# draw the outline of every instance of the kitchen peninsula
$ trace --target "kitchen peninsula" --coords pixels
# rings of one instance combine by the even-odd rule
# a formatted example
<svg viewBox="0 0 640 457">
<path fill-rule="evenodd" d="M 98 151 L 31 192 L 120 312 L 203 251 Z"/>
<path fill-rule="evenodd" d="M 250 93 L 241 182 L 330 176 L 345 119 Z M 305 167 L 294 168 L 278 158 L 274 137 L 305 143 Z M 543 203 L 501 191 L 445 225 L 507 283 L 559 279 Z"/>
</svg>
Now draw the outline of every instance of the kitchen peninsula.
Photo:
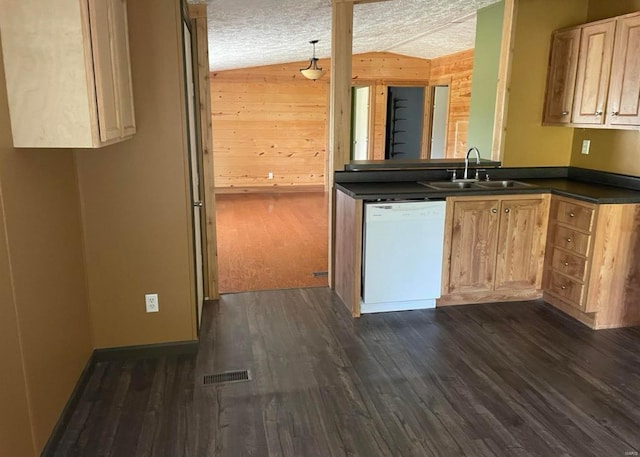
<svg viewBox="0 0 640 457">
<path fill-rule="evenodd" d="M 407 166 L 400 169 L 379 171 L 380 164 L 364 168 L 361 162 L 356 172 L 353 164 L 335 175 L 336 204 L 335 287 L 337 293 L 355 318 L 361 315 L 363 216 L 366 202 L 398 202 L 408 200 L 446 200 L 446 211 L 441 295 L 436 306 L 542 299 L 593 329 L 640 325 L 640 267 L 635 260 L 640 256 L 640 233 L 636 229 L 640 224 L 640 178 L 571 167 L 499 168 L 497 163 L 481 163 L 480 180 L 488 174 L 493 186 L 482 188 L 480 182 L 473 186 L 443 189 L 435 188 L 430 183 L 450 180 L 455 163 L 438 168 Z"/>
</svg>

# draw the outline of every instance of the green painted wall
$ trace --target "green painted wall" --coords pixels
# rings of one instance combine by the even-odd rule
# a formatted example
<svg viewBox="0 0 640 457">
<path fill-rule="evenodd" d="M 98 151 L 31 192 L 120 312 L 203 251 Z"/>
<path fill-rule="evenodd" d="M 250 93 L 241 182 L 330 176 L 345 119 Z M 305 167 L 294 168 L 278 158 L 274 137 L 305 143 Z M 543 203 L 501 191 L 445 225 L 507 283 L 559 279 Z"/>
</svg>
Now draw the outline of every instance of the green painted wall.
<svg viewBox="0 0 640 457">
<path fill-rule="evenodd" d="M 504 10 L 504 1 L 489 6 L 478 10 L 477 16 L 472 85 L 468 134 L 468 147 L 474 146 L 478 147 L 483 158 L 490 158 L 492 145 L 498 75 Z"/>
</svg>

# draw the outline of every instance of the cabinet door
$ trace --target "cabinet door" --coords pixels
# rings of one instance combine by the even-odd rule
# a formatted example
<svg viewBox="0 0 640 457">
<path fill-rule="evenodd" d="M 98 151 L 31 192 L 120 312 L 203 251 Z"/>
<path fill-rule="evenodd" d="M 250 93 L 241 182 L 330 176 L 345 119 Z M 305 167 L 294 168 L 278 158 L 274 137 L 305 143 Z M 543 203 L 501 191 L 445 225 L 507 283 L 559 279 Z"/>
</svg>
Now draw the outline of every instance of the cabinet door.
<svg viewBox="0 0 640 457">
<path fill-rule="evenodd" d="M 494 275 L 496 262 L 496 250 L 499 220 L 499 200 L 476 200 L 464 201 L 455 201 L 453 208 L 451 242 L 451 255 L 449 269 L 449 278 L 448 293 L 461 293 L 489 291 L 493 290 Z"/>
<path fill-rule="evenodd" d="M 545 244 L 544 239 L 546 235 L 548 207 L 546 200 L 538 198 L 536 199 L 526 199 L 502 200 L 500 210 L 500 226 L 498 238 L 495 283 L 495 290 L 541 289 Z"/>
<path fill-rule="evenodd" d="M 544 122 L 556 124 L 561 123 L 565 124 L 570 122 L 574 98 L 581 28 L 570 29 L 553 33 L 549 66 L 544 117 Z"/>
<path fill-rule="evenodd" d="M 89 4 L 91 39 L 95 83 L 96 87 L 96 97 L 98 113 L 98 127 L 100 140 L 104 142 L 121 137 L 121 130 L 118 109 L 118 95 L 114 58 L 112 50 L 112 35 L 111 31 L 112 17 L 112 10 L 111 1 L 90 0 Z"/>
<path fill-rule="evenodd" d="M 576 84 L 576 89 L 572 121 L 578 124 L 591 124 L 600 125 L 604 123 L 605 118 L 604 113 L 607 97 L 614 40 L 615 20 L 600 22 L 582 27 Z"/>
<path fill-rule="evenodd" d="M 110 0 L 112 4 L 112 49 L 113 59 L 115 66 L 115 75 L 118 98 L 118 103 L 121 133 L 122 137 L 132 135 L 136 132 L 133 99 L 132 80 L 131 75 L 127 10 L 126 0 Z"/>
<path fill-rule="evenodd" d="M 613 126 L 620 125 L 640 125 L 640 13 L 623 17 L 618 20 L 613 61 L 612 66 L 610 90 L 607 109 L 608 123 Z"/>
</svg>

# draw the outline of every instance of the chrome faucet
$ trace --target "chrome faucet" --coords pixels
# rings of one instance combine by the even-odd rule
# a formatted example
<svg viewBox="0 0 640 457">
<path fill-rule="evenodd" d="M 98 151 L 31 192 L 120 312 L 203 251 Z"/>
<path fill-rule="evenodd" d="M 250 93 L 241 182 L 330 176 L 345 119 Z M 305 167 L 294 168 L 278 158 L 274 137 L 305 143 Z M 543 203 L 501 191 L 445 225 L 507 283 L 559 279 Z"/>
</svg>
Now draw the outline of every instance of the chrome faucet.
<svg viewBox="0 0 640 457">
<path fill-rule="evenodd" d="M 467 151 L 465 159 L 465 165 L 463 179 L 468 179 L 468 173 L 469 157 L 471 152 L 473 151 L 475 152 L 476 162 L 476 166 L 480 164 L 480 156 L 479 151 L 477 147 L 472 147 Z M 478 179 L 477 172 L 476 173 L 476 180 Z"/>
</svg>

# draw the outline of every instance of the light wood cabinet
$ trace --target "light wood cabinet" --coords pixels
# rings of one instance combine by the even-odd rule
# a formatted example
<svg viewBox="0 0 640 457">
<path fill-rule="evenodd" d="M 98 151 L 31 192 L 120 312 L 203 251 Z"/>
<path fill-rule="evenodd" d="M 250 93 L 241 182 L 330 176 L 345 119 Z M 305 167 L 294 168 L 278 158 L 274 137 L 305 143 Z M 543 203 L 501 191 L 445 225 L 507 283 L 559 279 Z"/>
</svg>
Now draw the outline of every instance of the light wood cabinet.
<svg viewBox="0 0 640 457">
<path fill-rule="evenodd" d="M 571 122 L 571 115 L 573 107 L 580 41 L 580 28 L 569 29 L 554 32 L 552 39 L 545 105 L 544 120 L 545 124 L 567 124 Z"/>
<path fill-rule="evenodd" d="M 3 5 L 0 25 L 14 147 L 91 148 L 99 147 L 129 138 L 136 132 L 130 66 L 126 0 L 60 0 L 53 2 L 42 0 L 7 0 Z"/>
<path fill-rule="evenodd" d="M 640 232 L 636 231 L 640 223 L 640 204 L 615 204 L 597 205 L 554 195 L 551 205 L 543 284 L 545 300 L 570 315 L 593 328 L 608 328 L 640 324 L 640 265 L 637 260 L 640 255 Z"/>
<path fill-rule="evenodd" d="M 549 205 L 549 195 L 508 195 L 497 197 L 451 197 L 447 199 L 447 216 L 445 238 L 445 260 L 443 268 L 443 296 L 438 301 L 439 306 L 457 304 L 537 298 L 542 296 L 541 287 Z"/>
<path fill-rule="evenodd" d="M 609 80 L 614 40 L 616 20 L 609 20 L 583 26 L 581 29 L 580 50 L 578 58 L 578 63 L 575 96 L 573 111 L 572 122 L 580 124 L 604 124 L 605 118 L 604 114 L 609 86 Z"/>
<path fill-rule="evenodd" d="M 622 16 L 618 20 L 611 74 L 611 81 L 607 109 L 607 122 L 613 126 L 640 126 L 640 13 L 635 13 L 630 15 Z"/>
<path fill-rule="evenodd" d="M 553 34 L 543 118 L 543 125 L 562 125 L 575 127 L 631 129 L 640 127 L 640 12 L 639 12 L 578 26 L 574 28 L 557 31 Z M 578 45 L 577 60 L 573 55 Z"/>
</svg>

